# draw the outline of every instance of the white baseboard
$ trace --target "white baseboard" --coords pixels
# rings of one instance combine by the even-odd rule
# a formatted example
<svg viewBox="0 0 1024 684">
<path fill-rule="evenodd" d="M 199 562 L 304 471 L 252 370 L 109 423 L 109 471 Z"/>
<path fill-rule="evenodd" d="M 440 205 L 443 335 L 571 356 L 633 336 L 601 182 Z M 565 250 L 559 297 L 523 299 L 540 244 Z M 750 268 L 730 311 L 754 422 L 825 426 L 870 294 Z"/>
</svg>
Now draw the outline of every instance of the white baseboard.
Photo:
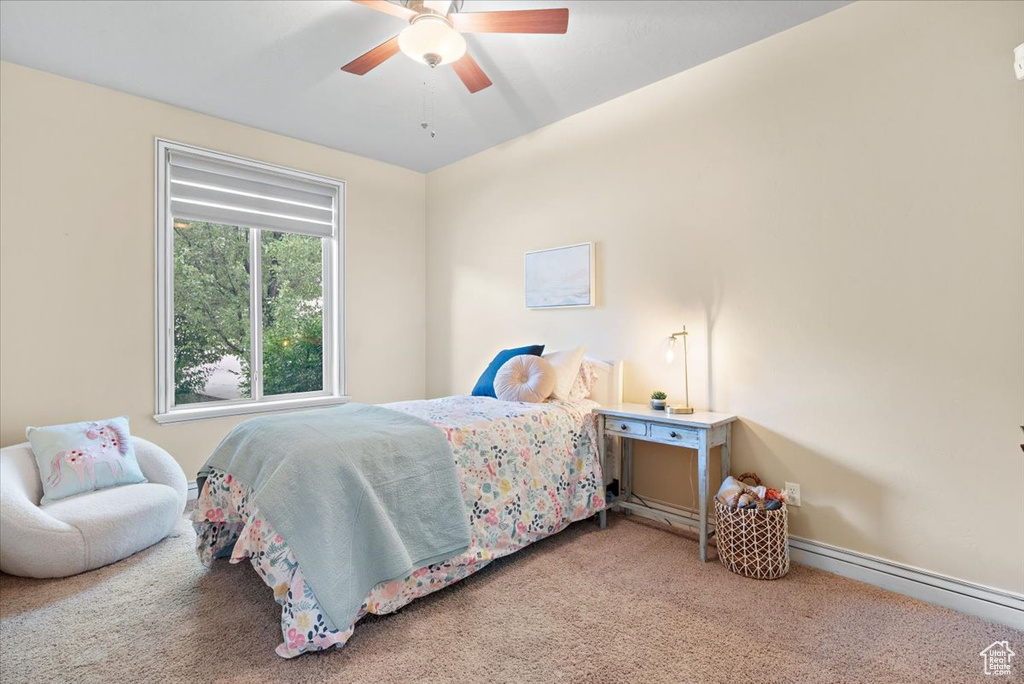
<svg viewBox="0 0 1024 684">
<path fill-rule="evenodd" d="M 958 611 L 1024 631 L 1024 595 L 993 588 L 942 575 L 918 568 L 800 537 L 790 536 L 790 555 L 792 561 L 862 582 L 919 600 Z M 648 505 L 697 520 L 696 513 L 646 497 Z M 641 516 L 661 520 L 656 513 L 635 512 Z"/>
<path fill-rule="evenodd" d="M 198 497 L 198 487 L 196 481 L 188 481 L 188 494 L 187 498 L 189 502 L 196 501 Z"/>
<path fill-rule="evenodd" d="M 925 570 L 815 541 L 790 536 L 790 553 L 792 561 L 876 586 L 880 588 L 1005 625 L 1018 630 L 1024 630 L 1024 595 L 1005 591 L 930 572 Z"/>
</svg>

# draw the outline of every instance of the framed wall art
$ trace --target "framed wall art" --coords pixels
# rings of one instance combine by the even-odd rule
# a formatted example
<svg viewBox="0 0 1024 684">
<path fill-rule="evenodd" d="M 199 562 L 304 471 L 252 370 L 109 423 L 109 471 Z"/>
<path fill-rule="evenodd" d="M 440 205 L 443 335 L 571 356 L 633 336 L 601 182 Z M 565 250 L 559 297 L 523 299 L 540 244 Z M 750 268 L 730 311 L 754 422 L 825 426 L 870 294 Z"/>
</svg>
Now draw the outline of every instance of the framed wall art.
<svg viewBox="0 0 1024 684">
<path fill-rule="evenodd" d="M 525 256 L 525 304 L 527 308 L 538 309 L 595 306 L 595 256 L 594 243 L 589 242 L 563 247 L 527 252 Z"/>
</svg>

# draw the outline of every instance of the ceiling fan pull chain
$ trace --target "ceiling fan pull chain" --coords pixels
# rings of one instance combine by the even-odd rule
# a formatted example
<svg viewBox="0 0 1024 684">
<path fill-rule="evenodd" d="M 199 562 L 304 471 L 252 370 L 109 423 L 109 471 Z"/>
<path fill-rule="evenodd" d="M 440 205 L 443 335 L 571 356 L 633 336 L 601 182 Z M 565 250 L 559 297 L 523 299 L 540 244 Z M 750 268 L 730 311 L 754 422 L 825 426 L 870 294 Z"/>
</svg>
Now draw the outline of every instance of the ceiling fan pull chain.
<svg viewBox="0 0 1024 684">
<path fill-rule="evenodd" d="M 429 130 L 431 139 L 436 138 L 436 132 L 434 128 L 434 103 L 435 85 L 433 72 L 431 72 L 427 80 L 423 80 L 422 116 L 420 125 L 423 130 Z"/>
<path fill-rule="evenodd" d="M 427 118 L 427 83 L 425 79 L 422 84 L 423 88 L 422 90 L 421 107 L 421 128 L 425 130 L 428 128 L 429 124 Z"/>
<path fill-rule="evenodd" d="M 435 110 L 435 101 L 436 71 L 432 70 L 429 76 L 430 86 L 430 110 L 429 119 L 431 123 L 431 128 L 430 135 L 433 140 L 436 135 L 434 124 L 436 123 Z"/>
</svg>

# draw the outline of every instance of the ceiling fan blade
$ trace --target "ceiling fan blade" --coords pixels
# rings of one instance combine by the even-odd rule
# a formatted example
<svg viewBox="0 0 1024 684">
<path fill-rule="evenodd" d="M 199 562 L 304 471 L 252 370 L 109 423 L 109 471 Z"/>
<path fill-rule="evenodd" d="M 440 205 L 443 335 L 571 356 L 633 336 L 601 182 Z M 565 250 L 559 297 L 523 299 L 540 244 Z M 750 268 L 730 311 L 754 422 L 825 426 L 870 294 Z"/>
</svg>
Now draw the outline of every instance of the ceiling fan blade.
<svg viewBox="0 0 1024 684">
<path fill-rule="evenodd" d="M 458 76 L 466 86 L 470 93 L 475 93 L 492 85 L 491 81 L 470 54 L 467 52 L 462 58 L 452 63 L 452 67 Z"/>
<path fill-rule="evenodd" d="M 383 0 L 351 0 L 355 3 L 361 5 L 377 10 L 408 21 L 417 16 L 418 13 L 408 8 Z"/>
<path fill-rule="evenodd" d="M 394 55 L 399 51 L 398 36 L 394 37 L 363 54 L 341 68 L 343 71 L 357 75 L 363 75 L 379 65 Z"/>
<path fill-rule="evenodd" d="M 567 8 L 553 9 L 521 10 L 463 13 L 456 13 L 449 16 L 454 28 L 460 32 L 481 33 L 523 33 L 564 34 L 567 30 L 569 12 Z"/>
<path fill-rule="evenodd" d="M 443 15 L 447 15 L 450 10 L 451 0 L 426 0 L 422 3 L 424 7 L 437 13 Z"/>
</svg>

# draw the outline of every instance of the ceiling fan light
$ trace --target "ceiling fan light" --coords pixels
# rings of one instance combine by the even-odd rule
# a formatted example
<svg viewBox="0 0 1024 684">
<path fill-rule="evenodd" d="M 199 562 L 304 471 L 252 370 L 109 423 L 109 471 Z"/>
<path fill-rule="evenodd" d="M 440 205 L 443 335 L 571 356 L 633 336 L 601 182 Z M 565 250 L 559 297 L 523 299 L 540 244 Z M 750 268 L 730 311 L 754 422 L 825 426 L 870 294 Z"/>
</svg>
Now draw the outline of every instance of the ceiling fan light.
<svg viewBox="0 0 1024 684">
<path fill-rule="evenodd" d="M 427 64 L 432 67 L 453 62 L 461 58 L 466 53 L 466 42 L 463 36 L 449 25 L 444 18 L 432 15 L 420 15 L 399 34 L 398 42 L 400 50 L 405 54 L 416 61 Z"/>
</svg>

